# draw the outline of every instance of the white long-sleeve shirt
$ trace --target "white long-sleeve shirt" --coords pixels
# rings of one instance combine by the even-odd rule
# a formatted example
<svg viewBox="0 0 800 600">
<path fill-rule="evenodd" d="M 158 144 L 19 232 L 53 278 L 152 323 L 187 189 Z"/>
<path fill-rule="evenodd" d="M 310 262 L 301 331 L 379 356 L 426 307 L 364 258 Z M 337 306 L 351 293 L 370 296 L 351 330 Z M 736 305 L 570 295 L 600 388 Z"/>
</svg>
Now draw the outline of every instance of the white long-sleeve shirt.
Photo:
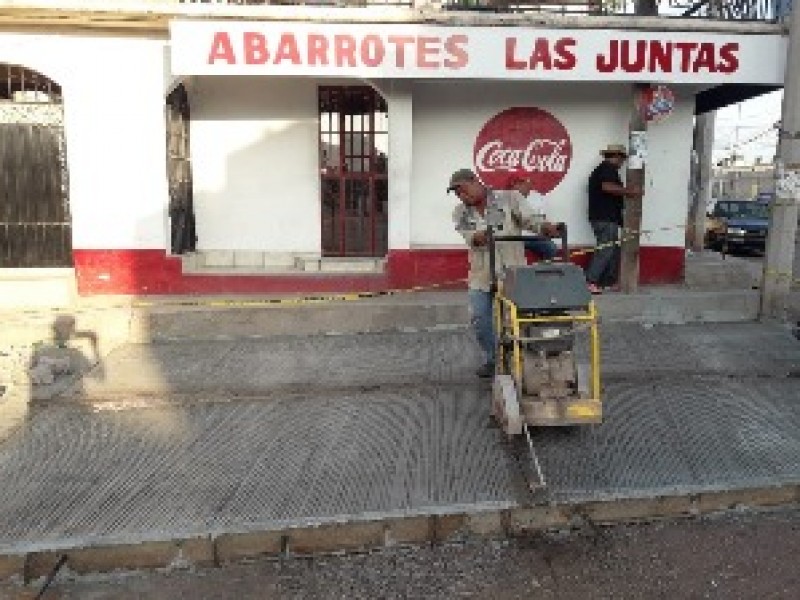
<svg viewBox="0 0 800 600">
<path fill-rule="evenodd" d="M 541 227 L 545 220 L 544 214 L 533 210 L 530 205 L 519 192 L 512 190 L 495 191 L 489 190 L 483 215 L 474 207 L 461 203 L 455 207 L 452 215 L 456 230 L 462 235 L 469 248 L 469 265 L 468 288 L 478 290 L 489 291 L 491 283 L 488 245 L 476 246 L 472 243 L 475 232 L 486 231 L 490 224 L 496 236 L 520 235 L 524 229 L 537 234 L 542 234 Z M 495 267 L 498 277 L 506 267 L 526 265 L 523 242 L 501 242 L 496 245 Z"/>
</svg>

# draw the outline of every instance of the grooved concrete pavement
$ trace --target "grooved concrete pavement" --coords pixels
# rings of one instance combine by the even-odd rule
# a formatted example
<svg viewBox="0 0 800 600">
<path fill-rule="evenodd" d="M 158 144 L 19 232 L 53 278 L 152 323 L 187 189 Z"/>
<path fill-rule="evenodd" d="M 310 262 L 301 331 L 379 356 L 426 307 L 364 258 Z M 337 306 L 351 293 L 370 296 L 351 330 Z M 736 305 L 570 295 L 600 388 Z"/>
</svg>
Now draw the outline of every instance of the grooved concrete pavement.
<svg viewBox="0 0 800 600">
<path fill-rule="evenodd" d="M 26 420 L 0 446 L 0 552 L 12 553 L 35 549 L 259 530 L 369 516 L 421 514 L 452 511 L 454 507 L 504 507 L 529 502 L 516 452 L 499 431 L 488 426 L 488 387 L 473 377 L 477 351 L 465 329 L 417 332 L 126 345 L 111 353 L 68 395 L 33 407 Z M 603 325 L 606 416 L 603 425 L 566 430 L 537 430 L 533 437 L 551 487 L 536 502 L 576 502 L 593 499 L 630 498 L 767 485 L 800 484 L 800 344 L 785 326 L 755 323 L 642 326 L 622 323 Z"/>
</svg>

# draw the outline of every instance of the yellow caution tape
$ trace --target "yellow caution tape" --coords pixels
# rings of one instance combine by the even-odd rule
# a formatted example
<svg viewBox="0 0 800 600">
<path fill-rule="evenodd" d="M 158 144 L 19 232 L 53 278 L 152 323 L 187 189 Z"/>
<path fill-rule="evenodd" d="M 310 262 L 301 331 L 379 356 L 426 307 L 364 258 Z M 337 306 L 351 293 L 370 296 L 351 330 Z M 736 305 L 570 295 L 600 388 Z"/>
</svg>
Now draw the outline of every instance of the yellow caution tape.
<svg viewBox="0 0 800 600">
<path fill-rule="evenodd" d="M 316 304 L 334 302 L 348 302 L 420 292 L 461 285 L 466 282 L 466 278 L 459 279 L 422 286 L 398 289 L 381 290 L 373 292 L 358 292 L 339 294 L 245 300 L 228 300 L 224 299 L 208 300 L 188 300 L 159 302 L 137 300 L 127 305 L 108 305 L 95 308 L 106 309 L 130 307 L 143 308 L 161 306 L 182 306 L 187 307 L 198 306 L 221 307 L 260 307 Z M 569 252 L 569 258 L 590 254 L 602 249 L 622 245 L 628 240 L 637 239 L 655 232 L 686 228 L 685 224 L 645 230 L 624 230 L 619 240 Z M 800 279 L 794 278 L 793 274 L 767 270 L 764 275 L 779 278 L 789 278 L 793 284 L 800 283 Z M 552 260 L 540 261 L 544 264 L 556 262 Z M 39 311 L 17 311 L 22 313 Z"/>
<path fill-rule="evenodd" d="M 381 297 L 385 297 L 433 290 L 446 287 L 450 287 L 463 284 L 467 278 L 459 278 L 459 279 L 422 286 L 416 286 L 408 288 L 383 290 L 372 292 L 357 292 L 331 295 L 288 297 L 247 300 L 228 300 L 224 299 L 212 300 L 192 300 L 172 302 L 133 301 L 130 305 L 137 308 L 159 306 L 203 306 L 238 307 L 292 305 L 316 304 L 341 301 L 346 302 Z"/>
</svg>

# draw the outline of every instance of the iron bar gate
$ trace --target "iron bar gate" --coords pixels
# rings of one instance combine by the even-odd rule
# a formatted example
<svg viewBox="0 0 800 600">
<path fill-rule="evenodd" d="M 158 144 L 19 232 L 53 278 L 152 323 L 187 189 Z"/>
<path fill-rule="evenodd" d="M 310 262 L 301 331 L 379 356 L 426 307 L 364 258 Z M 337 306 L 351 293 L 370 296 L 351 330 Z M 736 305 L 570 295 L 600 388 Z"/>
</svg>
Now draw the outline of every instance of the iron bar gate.
<svg viewBox="0 0 800 600">
<path fill-rule="evenodd" d="M 48 78 L 36 72 L 17 65 L 0 64 L 0 268 L 72 267 L 72 235 L 68 196 L 67 169 L 60 87 Z"/>
</svg>

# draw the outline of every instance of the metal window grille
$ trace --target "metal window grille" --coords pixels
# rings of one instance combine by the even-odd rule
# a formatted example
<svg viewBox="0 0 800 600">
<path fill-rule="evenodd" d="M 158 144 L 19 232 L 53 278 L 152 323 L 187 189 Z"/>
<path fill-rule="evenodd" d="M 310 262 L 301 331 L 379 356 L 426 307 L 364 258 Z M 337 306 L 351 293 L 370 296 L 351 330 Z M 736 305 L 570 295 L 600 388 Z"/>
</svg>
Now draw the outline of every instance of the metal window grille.
<svg viewBox="0 0 800 600">
<path fill-rule="evenodd" d="M 319 87 L 319 117 L 322 229 L 322 249 L 325 256 L 384 256 L 388 248 L 388 110 L 385 101 L 376 91 L 367 86 L 329 87 Z"/>
<path fill-rule="evenodd" d="M 0 63 L 0 268 L 72 267 L 72 236 L 68 192 L 68 177 L 64 132 L 61 87 L 45 76 L 22 66 Z"/>
</svg>

